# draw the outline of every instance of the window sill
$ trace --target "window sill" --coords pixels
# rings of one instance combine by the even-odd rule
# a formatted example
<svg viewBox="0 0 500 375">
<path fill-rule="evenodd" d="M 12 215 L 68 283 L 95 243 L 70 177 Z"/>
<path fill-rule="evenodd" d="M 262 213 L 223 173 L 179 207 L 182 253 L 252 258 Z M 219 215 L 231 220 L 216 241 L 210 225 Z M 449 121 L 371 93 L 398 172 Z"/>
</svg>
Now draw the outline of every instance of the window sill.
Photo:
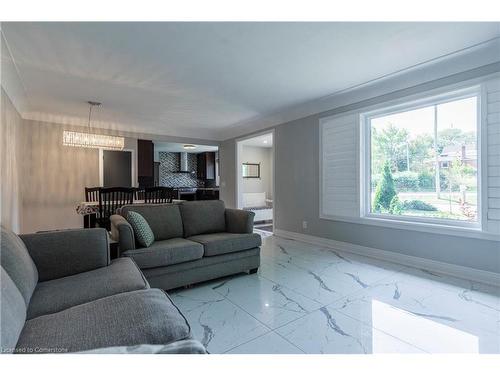
<svg viewBox="0 0 500 375">
<path fill-rule="evenodd" d="M 442 224 L 429 223 L 401 220 L 389 218 L 373 216 L 367 216 L 356 218 L 329 216 L 320 216 L 321 219 L 349 222 L 359 224 L 385 227 L 389 228 L 423 232 L 470 238 L 475 238 L 487 240 L 500 241 L 500 236 L 497 234 L 483 231 L 480 227 L 461 227 Z"/>
</svg>

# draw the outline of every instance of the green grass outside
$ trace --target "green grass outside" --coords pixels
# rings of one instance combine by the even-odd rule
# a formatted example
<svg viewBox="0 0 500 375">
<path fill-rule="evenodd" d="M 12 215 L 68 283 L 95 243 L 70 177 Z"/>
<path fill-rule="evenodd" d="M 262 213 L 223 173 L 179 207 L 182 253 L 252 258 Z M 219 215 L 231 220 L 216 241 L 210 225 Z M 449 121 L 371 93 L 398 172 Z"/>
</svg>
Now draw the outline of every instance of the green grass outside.
<svg viewBox="0 0 500 375">
<path fill-rule="evenodd" d="M 437 211 L 409 210 L 403 210 L 401 214 L 403 216 L 412 216 L 427 217 L 467 221 L 475 221 L 475 219 L 467 217 L 462 211 L 459 201 L 461 194 L 458 192 L 451 192 L 451 196 L 449 192 L 441 192 L 440 196 L 438 199 L 436 192 L 403 192 L 398 193 L 399 201 L 421 200 L 437 208 Z M 477 192 L 466 192 L 466 202 L 472 211 L 477 212 Z M 372 193 L 372 203 L 373 201 L 374 193 Z"/>
</svg>

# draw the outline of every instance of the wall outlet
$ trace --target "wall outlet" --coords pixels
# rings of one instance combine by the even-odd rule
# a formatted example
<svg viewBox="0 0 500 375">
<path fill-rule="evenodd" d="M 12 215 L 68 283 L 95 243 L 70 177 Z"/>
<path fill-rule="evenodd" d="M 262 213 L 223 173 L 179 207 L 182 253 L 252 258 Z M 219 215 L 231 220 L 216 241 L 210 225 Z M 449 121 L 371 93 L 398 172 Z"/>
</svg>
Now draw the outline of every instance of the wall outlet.
<svg viewBox="0 0 500 375">
<path fill-rule="evenodd" d="M 302 221 L 302 225 L 303 229 L 307 229 L 307 225 L 308 225 L 307 221 Z"/>
</svg>

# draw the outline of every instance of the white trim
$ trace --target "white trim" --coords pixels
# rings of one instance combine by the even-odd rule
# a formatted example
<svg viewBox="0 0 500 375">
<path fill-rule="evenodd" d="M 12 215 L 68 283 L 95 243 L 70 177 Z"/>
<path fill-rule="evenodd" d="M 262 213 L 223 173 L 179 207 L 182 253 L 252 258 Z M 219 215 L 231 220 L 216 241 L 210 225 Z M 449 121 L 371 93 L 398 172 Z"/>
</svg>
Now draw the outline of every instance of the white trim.
<svg viewBox="0 0 500 375">
<path fill-rule="evenodd" d="M 478 189 L 477 190 L 482 194 L 478 194 L 478 208 L 481 204 L 481 215 L 480 219 L 482 224 L 482 231 L 488 231 L 488 150 L 487 129 L 488 123 L 487 119 L 488 115 L 488 99 L 487 84 L 483 81 L 480 86 L 480 95 L 478 100 L 479 110 L 479 115 L 478 139 L 479 138 L 477 155 L 481 157 L 478 167 L 481 172 Z"/>
<path fill-rule="evenodd" d="M 135 181 L 135 167 L 136 163 L 135 154 L 135 150 L 131 149 L 123 149 L 121 150 L 105 150 L 108 151 L 121 151 L 130 152 L 131 154 L 131 187 L 135 187 L 136 186 Z M 99 186 L 104 186 L 103 179 L 104 181 L 103 170 L 103 159 L 104 155 L 103 152 L 105 149 L 100 148 L 99 151 Z"/>
<path fill-rule="evenodd" d="M 478 228 L 466 228 L 454 226 L 449 226 L 441 224 L 434 224 L 422 223 L 415 221 L 405 221 L 393 219 L 389 219 L 374 217 L 367 218 L 363 217 L 356 218 L 350 217 L 333 216 L 325 215 L 319 215 L 320 219 L 347 222 L 358 224 L 385 227 L 395 229 L 399 229 L 429 233 L 434 233 L 438 234 L 478 239 L 489 240 L 500 242 L 500 239 L 498 235 L 490 232 L 482 231 Z"/>
<path fill-rule="evenodd" d="M 416 223 L 424 223 L 429 226 L 440 225 L 468 229 L 482 229 L 484 224 L 483 217 L 484 206 L 481 197 L 482 193 L 483 171 L 482 165 L 485 154 L 481 153 L 481 130 L 484 119 L 481 115 L 482 109 L 481 104 L 482 84 L 453 90 L 448 87 L 443 87 L 434 91 L 432 95 L 427 92 L 420 93 L 415 100 L 400 100 L 393 102 L 380 103 L 375 109 L 360 112 L 360 130 L 363 135 L 361 141 L 363 153 L 360 178 L 360 196 L 362 209 L 360 216 L 368 220 L 377 219 L 383 219 L 389 221 Z M 478 151 L 477 181 L 478 202 L 477 200 L 478 218 L 477 222 L 469 222 L 447 219 L 406 216 L 399 216 L 387 214 L 377 214 L 370 211 L 371 207 L 371 130 L 369 126 L 372 119 L 393 114 L 445 103 L 472 97 L 476 97 L 477 105 L 477 121 L 476 128 L 477 138 L 476 147 Z"/>
<path fill-rule="evenodd" d="M 273 200 L 272 215 L 272 225 L 274 226 L 275 221 L 274 214 L 276 208 L 275 183 L 275 173 L 276 175 L 275 167 L 276 163 L 275 162 L 276 153 L 275 152 L 276 142 L 275 133 L 275 129 L 268 130 L 241 137 L 235 140 L 235 151 L 236 155 L 235 160 L 235 166 L 236 170 L 235 177 L 235 198 L 236 208 L 242 209 L 241 196 L 240 192 L 242 189 L 242 181 L 243 181 L 241 168 L 240 167 L 240 156 L 242 149 L 242 142 L 246 140 L 261 136 L 267 134 L 272 134 L 271 160 L 272 176 L 271 174 L 272 184 L 272 196 Z"/>
<path fill-rule="evenodd" d="M 437 105 L 467 98 L 474 96 L 479 96 L 481 93 L 481 83 L 476 84 L 463 82 L 458 85 L 444 86 L 428 91 L 424 91 L 418 94 L 413 95 L 409 97 L 405 97 L 394 100 L 390 100 L 370 107 L 370 109 L 360 109 L 359 112 L 362 112 L 362 115 L 370 119 L 418 109 L 437 104 Z"/>
<path fill-rule="evenodd" d="M 429 271 L 451 276 L 483 283 L 496 286 L 500 286 L 500 273 L 492 272 L 438 261 L 374 248 L 314 236 L 297 233 L 279 229 L 275 229 L 274 233 L 276 236 L 295 240 L 311 244 L 340 250 L 389 262 L 417 268 L 424 269 Z"/>
</svg>

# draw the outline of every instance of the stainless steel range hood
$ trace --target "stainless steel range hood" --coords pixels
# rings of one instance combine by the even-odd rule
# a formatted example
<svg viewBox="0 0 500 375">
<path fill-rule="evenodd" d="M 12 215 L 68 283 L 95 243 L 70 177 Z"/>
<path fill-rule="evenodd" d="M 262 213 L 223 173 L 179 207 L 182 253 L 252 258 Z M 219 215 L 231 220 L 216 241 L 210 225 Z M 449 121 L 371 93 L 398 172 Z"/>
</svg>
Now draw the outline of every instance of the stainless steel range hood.
<svg viewBox="0 0 500 375">
<path fill-rule="evenodd" d="M 186 152 L 180 152 L 179 155 L 179 171 L 178 169 L 177 173 L 195 173 L 195 171 L 191 170 L 189 170 L 188 163 L 188 153 Z"/>
</svg>

